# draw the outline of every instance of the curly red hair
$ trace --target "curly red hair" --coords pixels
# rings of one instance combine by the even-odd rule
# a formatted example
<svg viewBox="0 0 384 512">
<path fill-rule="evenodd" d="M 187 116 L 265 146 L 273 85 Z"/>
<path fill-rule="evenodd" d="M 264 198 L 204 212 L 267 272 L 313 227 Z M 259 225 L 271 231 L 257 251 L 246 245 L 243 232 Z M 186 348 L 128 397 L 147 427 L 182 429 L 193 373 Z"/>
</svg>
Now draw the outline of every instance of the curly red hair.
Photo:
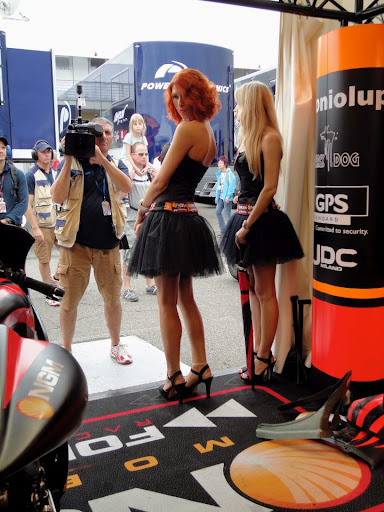
<svg viewBox="0 0 384 512">
<path fill-rule="evenodd" d="M 174 106 L 172 96 L 173 85 L 177 85 L 183 95 L 186 102 L 192 109 L 193 119 L 200 121 L 209 120 L 220 110 L 221 104 L 215 84 L 199 71 L 195 69 L 191 69 L 187 68 L 176 73 L 170 83 L 165 93 L 165 102 L 168 113 L 168 118 L 179 124 L 182 120 Z"/>
</svg>

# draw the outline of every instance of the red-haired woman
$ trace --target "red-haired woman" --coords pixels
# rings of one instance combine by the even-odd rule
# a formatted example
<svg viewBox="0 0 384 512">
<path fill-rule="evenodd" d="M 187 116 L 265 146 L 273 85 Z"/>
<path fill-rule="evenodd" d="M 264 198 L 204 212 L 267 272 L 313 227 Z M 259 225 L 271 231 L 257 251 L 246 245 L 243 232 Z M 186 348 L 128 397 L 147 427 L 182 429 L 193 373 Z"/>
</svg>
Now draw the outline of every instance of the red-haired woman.
<svg viewBox="0 0 384 512">
<path fill-rule="evenodd" d="M 208 398 L 213 375 L 207 363 L 203 322 L 193 294 L 192 277 L 219 274 L 222 270 L 222 264 L 213 229 L 198 212 L 193 202 L 195 188 L 216 155 L 216 142 L 209 121 L 221 107 L 216 87 L 207 77 L 197 70 L 185 69 L 175 74 L 165 93 L 165 101 L 169 117 L 177 125 L 172 142 L 161 157 L 162 164 L 161 169 L 149 187 L 140 205 L 134 230 L 138 235 L 129 265 L 130 275 L 154 276 L 157 289 L 161 333 L 167 365 L 167 380 L 158 390 L 165 399 L 182 401 L 184 396 L 190 396 L 196 392 L 199 383 L 205 383 Z M 190 341 L 192 361 L 190 372 L 185 380 L 180 370 L 180 345 L 182 329 L 178 308 L 180 308 Z"/>
</svg>

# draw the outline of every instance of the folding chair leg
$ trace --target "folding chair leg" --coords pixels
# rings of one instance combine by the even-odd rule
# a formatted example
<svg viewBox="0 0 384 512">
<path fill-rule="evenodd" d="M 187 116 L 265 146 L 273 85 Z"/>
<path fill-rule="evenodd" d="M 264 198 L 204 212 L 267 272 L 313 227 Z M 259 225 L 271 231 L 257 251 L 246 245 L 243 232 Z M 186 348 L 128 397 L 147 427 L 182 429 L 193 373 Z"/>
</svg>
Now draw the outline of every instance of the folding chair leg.
<svg viewBox="0 0 384 512">
<path fill-rule="evenodd" d="M 330 437 L 339 419 L 339 411 L 346 393 L 349 387 L 352 372 L 350 371 L 333 386 L 324 391 L 289 404 L 280 407 L 279 409 L 294 407 L 307 403 L 313 402 L 324 397 L 325 392 L 329 390 L 328 398 L 322 407 L 317 411 L 310 415 L 291 421 L 278 424 L 260 424 L 256 431 L 256 436 L 260 438 L 269 439 L 317 439 Z M 334 416 L 330 423 L 330 417 L 333 412 Z"/>
</svg>

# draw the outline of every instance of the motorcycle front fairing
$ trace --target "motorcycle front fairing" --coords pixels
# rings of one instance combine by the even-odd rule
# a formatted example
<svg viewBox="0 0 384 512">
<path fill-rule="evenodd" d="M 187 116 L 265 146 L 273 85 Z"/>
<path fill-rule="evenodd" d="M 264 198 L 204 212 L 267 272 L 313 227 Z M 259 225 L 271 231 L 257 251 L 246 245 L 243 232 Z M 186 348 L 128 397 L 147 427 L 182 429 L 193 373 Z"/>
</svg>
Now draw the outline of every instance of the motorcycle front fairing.
<svg viewBox="0 0 384 512">
<path fill-rule="evenodd" d="M 0 482 L 34 461 L 63 444 L 80 426 L 87 403 L 88 394 L 86 378 L 79 364 L 67 351 L 60 346 L 43 341 L 20 337 L 16 332 L 4 325 L 0 325 Z"/>
<path fill-rule="evenodd" d="M 29 338 L 35 338 L 35 318 L 33 308 L 28 296 L 20 287 L 11 281 L 0 277 L 0 324 L 3 324 L 10 328 L 11 328 L 21 336 Z"/>
</svg>

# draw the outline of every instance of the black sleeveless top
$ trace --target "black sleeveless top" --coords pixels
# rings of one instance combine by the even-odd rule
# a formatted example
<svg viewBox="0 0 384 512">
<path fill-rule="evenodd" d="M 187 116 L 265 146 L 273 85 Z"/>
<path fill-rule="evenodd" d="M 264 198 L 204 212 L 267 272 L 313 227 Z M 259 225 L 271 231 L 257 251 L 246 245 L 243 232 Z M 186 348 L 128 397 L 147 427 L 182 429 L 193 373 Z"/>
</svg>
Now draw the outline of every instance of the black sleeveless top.
<svg viewBox="0 0 384 512">
<path fill-rule="evenodd" d="M 256 177 L 250 172 L 245 153 L 246 152 L 238 153 L 235 163 L 235 169 L 239 175 L 240 183 L 240 189 L 241 191 L 238 198 L 238 202 L 241 204 L 255 204 L 264 186 L 264 166 L 263 155 L 261 155 L 261 174 Z"/>
<path fill-rule="evenodd" d="M 160 203 L 166 201 L 194 201 L 195 190 L 200 180 L 201 180 L 207 169 L 204 165 L 186 155 L 181 162 L 172 176 L 165 191 L 160 194 L 156 199 L 156 203 Z"/>
</svg>

